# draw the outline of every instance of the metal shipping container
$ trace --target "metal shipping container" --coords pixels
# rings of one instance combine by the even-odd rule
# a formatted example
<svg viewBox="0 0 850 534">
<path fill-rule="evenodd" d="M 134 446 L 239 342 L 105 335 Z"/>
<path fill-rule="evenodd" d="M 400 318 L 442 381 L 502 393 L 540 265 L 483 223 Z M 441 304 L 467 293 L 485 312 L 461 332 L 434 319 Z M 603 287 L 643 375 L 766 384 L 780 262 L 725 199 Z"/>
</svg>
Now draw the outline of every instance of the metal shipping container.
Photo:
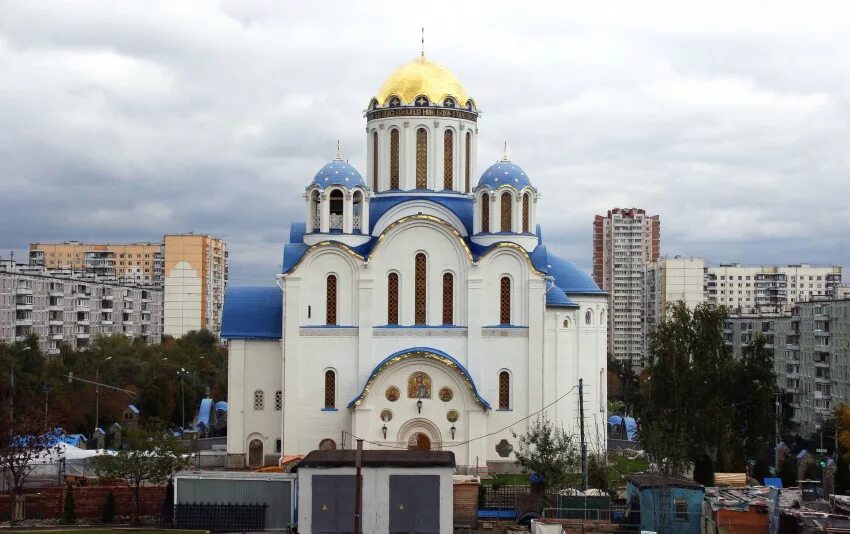
<svg viewBox="0 0 850 534">
<path fill-rule="evenodd" d="M 215 471 L 201 471 L 193 472 L 188 471 L 178 473 L 175 477 L 175 504 L 266 504 L 265 530 L 285 530 L 296 523 L 295 517 L 297 476 L 293 474 Z"/>
</svg>

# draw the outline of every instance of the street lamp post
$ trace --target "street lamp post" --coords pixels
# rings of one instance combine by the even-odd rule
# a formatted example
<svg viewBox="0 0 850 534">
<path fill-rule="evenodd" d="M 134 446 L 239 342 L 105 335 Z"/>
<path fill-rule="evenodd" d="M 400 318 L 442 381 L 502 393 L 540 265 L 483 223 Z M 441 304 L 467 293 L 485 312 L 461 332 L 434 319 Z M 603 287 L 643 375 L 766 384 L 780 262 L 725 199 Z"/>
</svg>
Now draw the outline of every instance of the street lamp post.
<svg viewBox="0 0 850 534">
<path fill-rule="evenodd" d="M 99 381 L 100 383 L 99 375 L 99 371 L 100 365 L 112 359 L 112 356 L 109 356 L 96 364 L 96 408 L 95 431 L 99 426 L 99 402 L 100 390 Z"/>
<path fill-rule="evenodd" d="M 154 365 L 154 370 L 153 377 L 155 381 L 157 377 L 157 370 L 160 363 L 168 360 L 168 357 L 162 357 L 160 361 Z"/>
<path fill-rule="evenodd" d="M 180 377 L 181 387 L 181 430 L 185 432 L 185 382 L 184 378 L 187 372 L 185 368 L 181 368 L 177 373 L 178 377 Z"/>
</svg>

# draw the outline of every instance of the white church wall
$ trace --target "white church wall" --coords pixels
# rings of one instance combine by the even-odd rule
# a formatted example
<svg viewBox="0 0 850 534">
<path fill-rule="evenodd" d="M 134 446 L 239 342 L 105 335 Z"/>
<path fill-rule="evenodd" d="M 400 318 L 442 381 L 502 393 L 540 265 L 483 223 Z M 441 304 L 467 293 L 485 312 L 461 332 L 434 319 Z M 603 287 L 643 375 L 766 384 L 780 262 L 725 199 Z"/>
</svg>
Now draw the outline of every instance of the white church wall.
<svg viewBox="0 0 850 534">
<path fill-rule="evenodd" d="M 245 454 L 248 449 L 248 443 L 254 438 L 262 440 L 264 454 L 274 454 L 276 440 L 280 438 L 280 420 L 282 412 L 275 409 L 275 392 L 281 389 L 281 349 L 279 341 L 239 340 L 231 340 L 228 363 L 229 376 L 228 387 L 228 428 L 227 449 L 229 454 Z M 261 409 L 255 409 L 254 396 L 257 391 L 262 392 L 263 401 Z"/>
</svg>

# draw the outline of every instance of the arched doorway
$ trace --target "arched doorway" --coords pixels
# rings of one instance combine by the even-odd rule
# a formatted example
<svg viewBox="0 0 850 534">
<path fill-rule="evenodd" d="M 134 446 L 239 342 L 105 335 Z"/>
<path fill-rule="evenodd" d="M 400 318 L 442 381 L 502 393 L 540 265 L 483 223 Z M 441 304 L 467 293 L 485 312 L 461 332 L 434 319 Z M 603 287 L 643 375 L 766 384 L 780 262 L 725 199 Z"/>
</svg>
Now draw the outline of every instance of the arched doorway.
<svg viewBox="0 0 850 534">
<path fill-rule="evenodd" d="M 248 449 L 248 463 L 249 467 L 262 467 L 263 463 L 263 445 L 261 440 L 257 439 L 254 439 L 250 441 Z"/>
<path fill-rule="evenodd" d="M 431 440 L 428 435 L 421 432 L 417 432 L 412 434 L 408 441 L 408 450 L 431 450 Z"/>
</svg>

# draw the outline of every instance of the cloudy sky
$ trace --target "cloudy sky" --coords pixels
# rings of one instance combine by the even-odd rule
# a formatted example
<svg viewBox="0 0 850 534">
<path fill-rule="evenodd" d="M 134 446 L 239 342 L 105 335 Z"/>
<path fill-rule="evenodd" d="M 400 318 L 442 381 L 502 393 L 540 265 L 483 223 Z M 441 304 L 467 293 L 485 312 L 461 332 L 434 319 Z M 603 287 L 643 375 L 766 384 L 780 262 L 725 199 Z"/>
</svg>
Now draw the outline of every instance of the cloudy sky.
<svg viewBox="0 0 850 534">
<path fill-rule="evenodd" d="M 592 217 L 612 207 L 641 207 L 662 217 L 662 253 L 704 257 L 711 262 L 838 264 L 850 269 L 850 3 L 703 2 L 563 3 L 426 2 L 421 9 L 411 4 L 352 2 L 150 1 L 57 2 L 0 0 L 0 256 L 24 254 L 29 241 L 156 241 L 165 233 L 192 231 L 222 236 L 230 246 L 232 284 L 272 283 L 290 222 L 303 216 L 301 191 L 342 142 L 343 155 L 363 171 L 366 162 L 363 110 L 390 71 L 418 55 L 420 26 L 426 27 L 426 55 L 453 70 L 482 109 L 478 172 L 501 156 L 503 140 L 508 140 L 511 159 L 525 168 L 543 195 L 539 214 L 549 246 L 589 271 Z"/>
</svg>

